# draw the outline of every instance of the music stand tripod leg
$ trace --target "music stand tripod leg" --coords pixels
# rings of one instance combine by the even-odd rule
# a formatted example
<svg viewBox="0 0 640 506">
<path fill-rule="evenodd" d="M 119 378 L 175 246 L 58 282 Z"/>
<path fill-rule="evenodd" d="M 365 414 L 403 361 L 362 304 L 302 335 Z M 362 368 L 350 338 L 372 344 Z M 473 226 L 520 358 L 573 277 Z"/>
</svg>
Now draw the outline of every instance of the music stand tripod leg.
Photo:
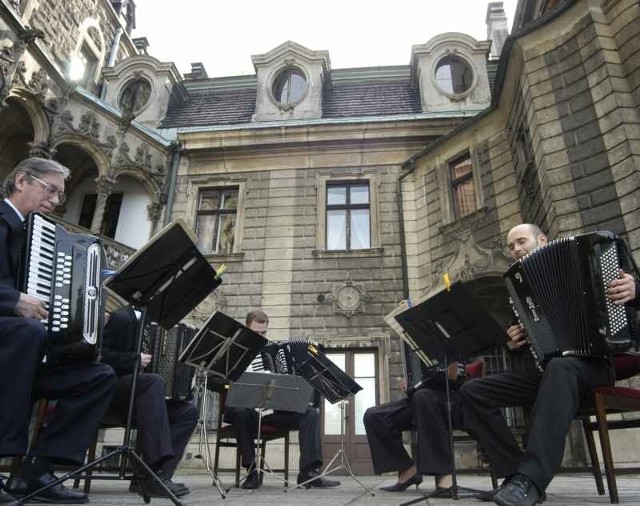
<svg viewBox="0 0 640 506">
<path fill-rule="evenodd" d="M 201 400 L 199 419 L 197 425 L 197 430 L 199 434 L 198 453 L 195 457 L 200 459 L 204 464 L 207 472 L 213 480 L 212 484 L 217 487 L 222 498 L 224 499 L 229 490 L 224 484 L 215 471 L 211 466 L 211 454 L 206 425 L 206 416 L 208 404 L 207 397 L 207 390 L 208 376 L 207 372 L 200 369 L 196 369 L 196 394 L 200 396 Z M 206 454 L 202 452 L 204 446 Z"/>
<path fill-rule="evenodd" d="M 328 475 L 340 469 L 344 469 L 352 479 L 354 479 L 366 492 L 372 496 L 376 495 L 360 480 L 355 476 L 351 468 L 345 449 L 345 444 L 346 422 L 347 416 L 346 411 L 349 401 L 347 400 L 342 400 L 338 403 L 341 410 L 341 424 L 340 447 L 336 453 L 325 467 L 324 471 L 314 478 L 301 483 L 297 484 L 295 488 L 300 488 L 304 487 L 314 480 Z M 334 463 L 340 457 L 340 462 L 336 467 L 332 467 Z"/>
<path fill-rule="evenodd" d="M 241 480 L 246 479 L 250 473 L 252 468 L 260 475 L 268 474 L 282 481 L 285 487 L 285 493 L 287 488 L 289 485 L 289 480 L 280 477 L 277 473 L 273 472 L 266 460 L 262 458 L 261 446 L 262 446 L 261 428 L 262 428 L 263 409 L 258 409 L 258 422 L 256 438 L 256 446 L 255 455 L 253 463 L 249 466 L 249 470 Z"/>
</svg>

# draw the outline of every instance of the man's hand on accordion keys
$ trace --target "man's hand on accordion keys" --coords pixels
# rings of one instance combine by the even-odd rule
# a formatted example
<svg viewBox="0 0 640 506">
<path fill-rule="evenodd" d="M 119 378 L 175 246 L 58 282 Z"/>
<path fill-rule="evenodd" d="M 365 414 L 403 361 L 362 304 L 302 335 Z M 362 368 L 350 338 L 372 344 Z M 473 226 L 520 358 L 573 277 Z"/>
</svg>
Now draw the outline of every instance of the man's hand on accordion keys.
<svg viewBox="0 0 640 506">
<path fill-rule="evenodd" d="M 152 355 L 144 353 L 140 353 L 140 364 L 141 369 L 145 369 L 151 362 L 152 359 Z"/>
<path fill-rule="evenodd" d="M 41 320 L 47 319 L 48 313 L 45 307 L 45 303 L 40 299 L 34 296 L 24 293 L 20 293 L 19 299 L 14 309 L 14 311 L 18 316 L 34 318 Z"/>
<path fill-rule="evenodd" d="M 510 340 L 507 342 L 507 346 L 510 350 L 514 350 L 518 349 L 527 344 L 525 331 L 523 326 L 520 324 L 510 326 L 507 330 L 507 334 Z"/>
<path fill-rule="evenodd" d="M 636 283 L 632 275 L 624 272 L 621 268 L 619 271 L 618 278 L 608 283 L 607 294 L 611 301 L 617 304 L 623 304 L 636 298 Z"/>
</svg>

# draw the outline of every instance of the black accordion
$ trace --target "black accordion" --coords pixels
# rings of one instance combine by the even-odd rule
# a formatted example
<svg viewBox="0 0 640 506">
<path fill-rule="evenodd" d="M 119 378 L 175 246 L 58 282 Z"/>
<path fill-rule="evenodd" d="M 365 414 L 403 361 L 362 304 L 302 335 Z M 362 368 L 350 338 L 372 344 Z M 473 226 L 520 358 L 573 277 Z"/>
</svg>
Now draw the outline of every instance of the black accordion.
<svg viewBox="0 0 640 506">
<path fill-rule="evenodd" d="M 31 213 L 28 218 L 26 232 L 26 243 L 20 271 L 19 290 L 45 301 L 49 317 L 43 321 L 49 333 L 49 341 L 46 353 L 46 361 L 50 363 L 69 361 L 94 361 L 99 357 L 104 319 L 104 299 L 102 291 L 101 270 L 106 268 L 106 257 L 98 239 L 91 235 L 69 233 L 62 226 L 38 213 Z"/>
<path fill-rule="evenodd" d="M 623 305 L 611 303 L 606 293 L 608 283 L 617 278 L 620 267 L 628 272 L 630 260 L 624 242 L 617 236 L 609 232 L 594 232 L 577 236 L 558 239 L 540 247 L 514 263 L 505 274 L 505 281 L 516 312 L 526 331 L 532 352 L 540 369 L 552 358 L 558 356 L 602 357 L 610 355 L 612 351 L 621 351 L 629 348 L 635 337 L 635 312 Z"/>
<path fill-rule="evenodd" d="M 153 356 L 151 362 L 143 371 L 150 373 L 156 373 L 162 377 L 166 385 L 165 398 L 179 400 L 189 399 L 192 395 L 192 382 L 195 369 L 179 361 L 178 358 L 196 334 L 196 329 L 188 325 L 179 323 L 167 331 L 154 322 L 145 323 L 142 342 L 142 352 Z"/>
</svg>

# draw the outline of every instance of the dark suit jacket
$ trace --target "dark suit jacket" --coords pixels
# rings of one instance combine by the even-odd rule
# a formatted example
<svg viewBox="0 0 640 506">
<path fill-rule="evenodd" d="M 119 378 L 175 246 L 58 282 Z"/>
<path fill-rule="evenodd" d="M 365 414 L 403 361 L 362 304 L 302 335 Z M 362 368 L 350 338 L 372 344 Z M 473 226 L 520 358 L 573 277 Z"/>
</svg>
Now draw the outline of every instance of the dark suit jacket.
<svg viewBox="0 0 640 506">
<path fill-rule="evenodd" d="M 14 309 L 20 297 L 20 293 L 17 289 L 18 270 L 24 242 L 23 224 L 13 208 L 2 199 L 0 205 L 0 316 L 15 316 Z"/>
<path fill-rule="evenodd" d="M 102 360 L 113 368 L 118 376 L 121 376 L 133 373 L 137 361 L 136 344 L 138 328 L 138 320 L 133 309 L 127 306 L 112 313 L 104 330 L 102 345 Z"/>
</svg>

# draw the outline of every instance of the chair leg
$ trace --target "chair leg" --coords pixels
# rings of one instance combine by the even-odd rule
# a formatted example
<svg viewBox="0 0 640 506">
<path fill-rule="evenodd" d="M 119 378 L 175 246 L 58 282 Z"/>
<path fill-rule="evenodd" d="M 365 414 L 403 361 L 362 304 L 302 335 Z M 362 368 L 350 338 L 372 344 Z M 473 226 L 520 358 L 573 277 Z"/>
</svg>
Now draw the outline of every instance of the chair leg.
<svg viewBox="0 0 640 506">
<path fill-rule="evenodd" d="M 235 469 L 236 469 L 235 474 L 235 478 L 236 488 L 240 487 L 240 452 L 238 447 L 236 445 L 236 458 Z"/>
<path fill-rule="evenodd" d="M 582 417 L 583 428 L 587 444 L 592 471 L 596 483 L 597 493 L 600 495 L 604 495 L 605 493 L 601 470 L 592 430 L 589 427 L 589 416 Z"/>
<path fill-rule="evenodd" d="M 91 462 L 95 460 L 96 449 L 97 445 L 98 436 L 99 430 L 95 435 L 89 447 L 87 458 L 87 462 Z M 84 480 L 84 485 L 83 489 L 84 493 L 89 494 L 90 492 L 92 476 L 92 469 L 87 469 Z M 79 484 L 80 478 L 76 478 L 74 481 L 74 488 L 78 488 Z"/>
<path fill-rule="evenodd" d="M 604 399 L 600 393 L 595 393 L 594 397 L 596 412 L 596 417 L 603 456 L 605 471 L 609 493 L 611 503 L 619 503 L 619 500 L 613 462 L 609 435 L 604 404 Z"/>
<path fill-rule="evenodd" d="M 490 475 L 491 483 L 493 490 L 496 490 L 498 487 L 498 482 L 497 477 L 493 468 L 491 466 L 490 471 Z"/>
</svg>

